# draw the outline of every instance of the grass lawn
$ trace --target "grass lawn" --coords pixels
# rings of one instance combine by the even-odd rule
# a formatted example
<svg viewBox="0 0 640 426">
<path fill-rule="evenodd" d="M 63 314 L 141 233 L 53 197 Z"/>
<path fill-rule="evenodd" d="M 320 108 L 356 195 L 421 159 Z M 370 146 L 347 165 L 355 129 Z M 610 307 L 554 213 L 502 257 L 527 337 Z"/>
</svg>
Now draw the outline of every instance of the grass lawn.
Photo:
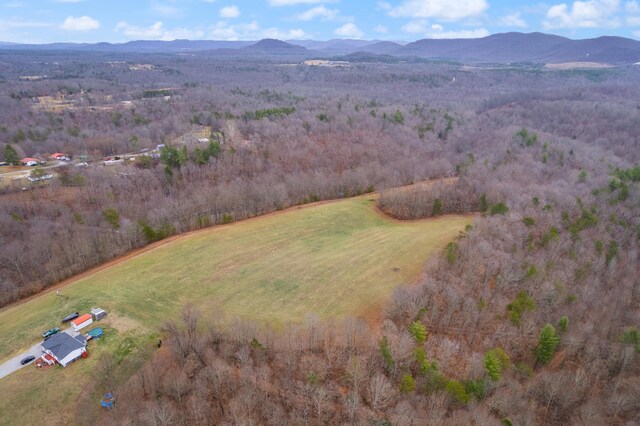
<svg viewBox="0 0 640 426">
<path fill-rule="evenodd" d="M 304 319 L 306 314 L 313 313 L 325 318 L 360 315 L 383 303 L 397 285 L 414 281 L 419 275 L 427 258 L 442 251 L 443 247 L 471 222 L 471 217 L 453 216 L 403 223 L 382 217 L 374 211 L 374 196 L 369 195 L 285 212 L 191 234 L 72 283 L 61 290 L 67 298 L 63 300 L 52 292 L 29 301 L 0 311 L 0 362 L 35 343 L 42 331 L 58 325 L 58 320 L 71 312 L 100 307 L 110 312 L 107 324 L 113 331 L 96 350 L 118 352 L 118 362 L 127 357 L 123 345 L 155 339 L 159 325 L 175 317 L 186 303 L 194 303 L 203 310 L 223 309 L 225 313 L 280 324 Z M 79 361 L 66 369 L 57 368 L 44 372 L 27 368 L 0 381 L 0 424 L 33 423 L 48 409 L 54 409 L 60 401 L 74 401 L 91 381 L 89 371 L 98 359 L 90 346 L 91 358 Z M 77 415 L 71 407 L 67 415 Z"/>
</svg>

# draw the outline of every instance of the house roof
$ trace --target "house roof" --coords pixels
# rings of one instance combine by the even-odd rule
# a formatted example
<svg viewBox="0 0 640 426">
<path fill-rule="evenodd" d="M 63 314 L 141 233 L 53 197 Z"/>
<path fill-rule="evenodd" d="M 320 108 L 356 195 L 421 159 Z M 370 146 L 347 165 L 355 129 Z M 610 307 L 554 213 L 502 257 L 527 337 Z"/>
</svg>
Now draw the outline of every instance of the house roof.
<svg viewBox="0 0 640 426">
<path fill-rule="evenodd" d="M 84 342 L 74 338 L 66 333 L 59 333 L 52 336 L 42 343 L 42 348 L 50 352 L 59 360 L 63 359 L 72 352 L 79 349 L 84 348 L 85 344 Z"/>
<path fill-rule="evenodd" d="M 52 157 L 59 157 L 66 156 L 66 154 L 60 153 L 55 153 L 50 156 Z"/>
<path fill-rule="evenodd" d="M 36 162 L 40 161 L 36 158 L 26 157 L 28 158 L 24 158 L 20 161 L 23 163 L 26 163 L 32 161 L 36 161 Z"/>
<path fill-rule="evenodd" d="M 92 317 L 90 314 L 84 314 L 80 316 L 72 321 L 72 324 L 77 326 L 77 325 L 81 324 L 86 321 L 93 318 Z"/>
</svg>

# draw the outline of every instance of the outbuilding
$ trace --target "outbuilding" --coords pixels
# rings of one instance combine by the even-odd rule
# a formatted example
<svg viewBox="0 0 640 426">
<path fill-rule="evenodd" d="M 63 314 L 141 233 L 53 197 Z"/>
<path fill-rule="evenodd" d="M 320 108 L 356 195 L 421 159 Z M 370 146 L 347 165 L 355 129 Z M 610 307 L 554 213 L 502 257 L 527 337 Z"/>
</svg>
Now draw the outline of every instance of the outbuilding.
<svg viewBox="0 0 640 426">
<path fill-rule="evenodd" d="M 98 308 L 93 308 L 95 309 L 91 309 L 91 315 L 94 321 L 97 321 L 102 319 L 102 318 L 106 317 L 107 313 L 107 312 L 102 309 Z"/>
<path fill-rule="evenodd" d="M 68 161 L 70 160 L 69 156 L 63 153 L 55 153 L 50 156 L 50 157 L 55 160 L 64 161 Z"/>
<path fill-rule="evenodd" d="M 31 166 L 36 166 L 38 165 L 40 160 L 36 158 L 26 157 L 28 158 L 24 158 L 21 160 L 21 164 L 23 165 L 33 167 Z"/>
<path fill-rule="evenodd" d="M 93 319 L 91 315 L 89 314 L 83 314 L 71 322 L 73 329 L 77 332 L 81 329 L 93 323 Z"/>
<path fill-rule="evenodd" d="M 42 343 L 42 348 L 45 353 L 51 357 L 62 366 L 65 367 L 82 356 L 86 357 L 86 340 L 84 336 L 80 335 L 76 336 L 75 338 L 66 333 L 59 333 L 52 336 Z"/>
</svg>

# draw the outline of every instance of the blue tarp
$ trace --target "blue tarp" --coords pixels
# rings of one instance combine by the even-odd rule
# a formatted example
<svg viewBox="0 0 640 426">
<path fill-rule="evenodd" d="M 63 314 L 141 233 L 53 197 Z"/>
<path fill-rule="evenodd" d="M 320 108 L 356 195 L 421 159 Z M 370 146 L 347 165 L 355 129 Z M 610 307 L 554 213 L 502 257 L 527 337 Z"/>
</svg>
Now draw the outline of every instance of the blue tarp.
<svg viewBox="0 0 640 426">
<path fill-rule="evenodd" d="M 103 329 L 101 328 L 95 328 L 90 331 L 87 334 L 93 338 L 98 338 L 102 336 L 103 334 Z"/>
<path fill-rule="evenodd" d="M 113 406 L 115 401 L 111 392 L 107 392 L 101 402 L 101 406 L 106 408 L 109 409 L 113 408 Z"/>
</svg>

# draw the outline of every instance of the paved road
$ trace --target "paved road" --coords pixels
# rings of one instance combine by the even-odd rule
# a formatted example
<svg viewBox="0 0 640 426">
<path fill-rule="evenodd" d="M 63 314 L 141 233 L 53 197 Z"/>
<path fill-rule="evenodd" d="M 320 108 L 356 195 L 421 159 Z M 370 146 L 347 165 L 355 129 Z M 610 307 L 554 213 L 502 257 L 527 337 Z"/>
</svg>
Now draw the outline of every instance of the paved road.
<svg viewBox="0 0 640 426">
<path fill-rule="evenodd" d="M 41 346 L 42 342 L 40 341 L 34 345 L 28 350 L 16 356 L 1 364 L 0 365 L 0 379 L 24 367 L 31 366 L 35 363 L 35 360 L 30 363 L 25 365 L 21 365 L 20 361 L 27 356 L 32 355 L 36 357 L 36 360 L 43 352 Z M 62 331 L 71 335 L 72 336 L 79 334 L 74 332 L 72 328 Z"/>
<path fill-rule="evenodd" d="M 42 353 L 41 343 L 40 341 L 28 350 L 21 354 L 1 364 L 0 365 L 0 379 L 24 367 L 32 365 L 35 361 L 23 366 L 19 362 L 28 355 L 32 355 L 36 357 L 36 360 Z"/>
</svg>

